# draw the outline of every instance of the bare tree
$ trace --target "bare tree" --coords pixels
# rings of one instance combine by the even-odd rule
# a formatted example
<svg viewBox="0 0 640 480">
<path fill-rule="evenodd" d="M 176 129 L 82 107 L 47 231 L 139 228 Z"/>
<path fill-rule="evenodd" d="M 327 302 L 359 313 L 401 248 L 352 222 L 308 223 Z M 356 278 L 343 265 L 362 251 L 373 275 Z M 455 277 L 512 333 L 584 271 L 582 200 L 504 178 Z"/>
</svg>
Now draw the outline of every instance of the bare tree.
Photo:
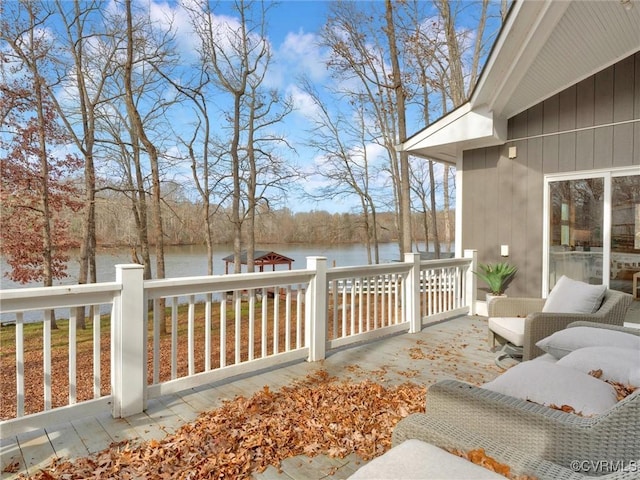
<svg viewBox="0 0 640 480">
<path fill-rule="evenodd" d="M 218 147 L 214 147 L 211 116 L 207 99 L 207 88 L 211 82 L 205 57 L 201 54 L 201 61 L 198 66 L 199 70 L 195 78 L 187 81 L 176 81 L 160 72 L 173 87 L 194 106 L 195 121 L 192 134 L 189 138 L 184 138 L 184 133 L 177 133 L 177 136 L 186 149 L 195 186 L 202 202 L 201 217 L 204 224 L 204 237 L 207 250 L 207 269 L 209 275 L 213 275 L 213 239 L 212 216 L 218 209 L 224 198 L 214 207 L 211 200 L 224 180 L 225 176 L 213 177 L 214 167 L 220 160 L 220 153 L 224 150 Z M 217 154 L 211 155 L 212 150 Z"/>
<path fill-rule="evenodd" d="M 103 35 L 104 31 L 95 29 L 104 26 L 99 22 L 103 19 L 98 1 L 84 2 L 64 2 L 56 0 L 55 4 L 64 34 L 59 37 L 60 44 L 64 46 L 65 58 L 58 76 L 68 94 L 63 103 L 53 100 L 74 144 L 84 159 L 84 202 L 82 218 L 82 239 L 80 246 L 78 284 L 97 282 L 96 261 L 96 169 L 95 165 L 96 125 L 96 115 L 99 104 L 104 101 L 103 94 L 105 82 L 112 72 L 112 62 L 117 49 L 100 48 L 110 44 L 95 39 Z M 84 308 L 79 307 L 76 312 L 76 320 L 79 328 L 85 328 Z"/>
<path fill-rule="evenodd" d="M 149 159 L 152 177 L 151 183 L 153 222 L 155 242 L 156 264 L 156 278 L 165 278 L 164 235 L 162 223 L 160 177 L 159 159 L 158 150 L 147 134 L 143 121 L 134 98 L 132 75 L 135 62 L 134 55 L 134 45 L 136 41 L 131 4 L 131 0 L 125 0 L 126 24 L 126 56 L 124 64 L 124 93 L 128 116 L 136 136 L 142 144 Z M 132 145 L 134 149 L 138 147 L 137 143 Z"/>
<path fill-rule="evenodd" d="M 367 107 L 367 115 L 376 125 L 379 136 L 376 141 L 386 149 L 388 157 L 388 168 L 392 182 L 399 229 L 399 253 L 411 251 L 410 187 L 407 155 L 396 151 L 396 145 L 406 137 L 405 88 L 402 75 L 395 29 L 395 16 L 393 4 L 388 0 L 381 15 L 372 14 L 371 9 L 377 8 L 378 4 L 372 3 L 362 6 L 355 2 L 338 1 L 332 4 L 330 17 L 322 33 L 322 43 L 330 49 L 331 55 L 328 65 L 337 77 L 345 81 L 343 91 L 344 97 L 357 98 Z M 380 17 L 384 18 L 385 22 L 378 22 Z"/>
<path fill-rule="evenodd" d="M 323 159 L 315 172 L 329 182 L 326 186 L 320 189 L 318 198 L 336 198 L 356 194 L 360 202 L 365 241 L 369 263 L 379 263 L 379 253 L 377 235 L 377 209 L 375 201 L 376 195 L 382 193 L 371 187 L 379 173 L 374 167 L 370 158 L 368 146 L 372 144 L 363 105 L 356 100 L 351 102 L 353 109 L 353 118 L 347 119 L 339 112 L 330 112 L 325 102 L 321 99 L 319 94 L 307 80 L 302 80 L 303 88 L 316 107 L 313 117 L 310 119 L 313 125 L 309 139 L 309 145 L 319 153 Z"/>
<path fill-rule="evenodd" d="M 384 30 L 388 39 L 389 55 L 392 66 L 391 78 L 393 79 L 392 88 L 394 94 L 397 112 L 398 134 L 397 142 L 402 143 L 407 139 L 406 118 L 405 91 L 399 59 L 393 4 L 391 0 L 385 0 L 385 7 L 386 28 Z M 407 152 L 399 152 L 400 172 L 400 206 L 399 210 L 401 223 L 401 253 L 411 252 L 412 233 L 410 199 L 410 176 L 408 156 Z"/>
<path fill-rule="evenodd" d="M 485 0 L 478 2 L 480 9 L 475 29 L 462 28 L 457 25 L 457 16 L 459 11 L 470 6 L 469 2 L 438 0 L 434 2 L 438 10 L 439 16 L 426 20 L 423 2 L 416 1 L 408 3 L 408 23 L 403 30 L 403 46 L 409 54 L 407 63 L 408 69 L 407 73 L 412 79 L 411 83 L 416 85 L 415 96 L 415 103 L 420 106 L 425 124 L 431 123 L 431 111 L 435 101 L 437 114 L 443 114 L 465 102 L 477 80 L 481 58 L 486 49 L 485 28 L 488 14 L 489 2 Z M 431 236 L 436 256 L 440 256 L 440 235 L 436 212 L 437 204 L 433 160 L 427 160 L 429 169 L 430 203 L 432 214 Z M 442 188 L 445 239 L 450 245 L 451 237 L 450 193 L 449 188 L 450 166 L 444 165 L 443 171 Z"/>
<path fill-rule="evenodd" d="M 244 163 L 244 173 L 241 177 L 245 186 L 244 193 L 247 203 L 247 245 L 248 259 L 253 258 L 256 241 L 256 216 L 260 207 L 267 211 L 271 202 L 277 200 L 287 184 L 299 176 L 295 166 L 285 163 L 279 153 L 282 147 L 292 148 L 283 136 L 275 133 L 276 127 L 292 110 L 292 100 L 282 99 L 276 90 L 265 92 L 261 88 L 268 65 L 268 59 L 261 74 L 250 78 L 246 109 L 247 113 L 245 128 L 246 136 Z M 249 271 L 253 271 L 253 261 L 249 260 L 248 265 Z"/>
<path fill-rule="evenodd" d="M 295 172 L 286 168 L 274 151 L 274 145 L 289 147 L 284 137 L 269 133 L 259 133 L 271 130 L 291 111 L 291 101 L 282 99 L 275 91 L 267 92 L 262 87 L 271 57 L 266 35 L 266 8 L 264 2 L 236 0 L 233 8 L 238 17 L 237 22 L 218 23 L 207 1 L 189 6 L 192 23 L 201 43 L 201 61 L 205 70 L 211 72 L 211 81 L 218 91 L 227 96 L 228 106 L 222 115 L 223 121 L 218 127 L 228 135 L 228 149 L 219 146 L 217 157 L 229 156 L 228 169 L 231 182 L 230 193 L 230 221 L 233 225 L 234 271 L 240 273 L 241 265 L 240 259 L 244 240 L 246 236 L 248 270 L 253 271 L 253 254 L 255 247 L 255 216 L 258 205 L 269 201 L 265 194 L 278 189 L 281 184 Z"/>
</svg>

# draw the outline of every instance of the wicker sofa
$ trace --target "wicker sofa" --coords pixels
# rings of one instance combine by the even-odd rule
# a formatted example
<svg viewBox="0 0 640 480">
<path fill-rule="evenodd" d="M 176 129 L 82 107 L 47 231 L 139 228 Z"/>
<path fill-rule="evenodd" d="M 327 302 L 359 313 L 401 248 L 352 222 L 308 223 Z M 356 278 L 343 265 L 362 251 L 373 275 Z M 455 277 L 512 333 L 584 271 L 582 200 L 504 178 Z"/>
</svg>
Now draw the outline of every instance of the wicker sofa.
<svg viewBox="0 0 640 480">
<path fill-rule="evenodd" d="M 631 295 L 615 290 L 607 289 L 600 307 L 595 313 L 588 314 L 580 313 L 562 313 L 542 312 L 546 300 L 542 298 L 496 297 L 488 305 L 488 317 L 524 317 L 524 338 L 522 359 L 526 361 L 542 355 L 543 351 L 536 347 L 536 343 L 554 332 L 562 329 L 573 322 L 582 321 L 623 326 L 628 309 L 633 299 Z M 503 343 L 503 339 L 498 338 L 493 331 L 489 330 L 489 343 L 494 346 L 496 342 Z"/>
<path fill-rule="evenodd" d="M 589 475 L 603 475 L 599 478 L 640 478 L 640 389 L 636 391 L 600 415 L 587 418 L 455 380 L 443 380 L 431 386 L 427 392 L 426 413 L 410 415 L 398 423 L 393 433 L 393 444 L 396 445 L 409 438 L 416 438 L 442 447 L 453 448 L 484 447 L 488 454 L 511 465 L 531 466 L 531 462 L 540 461 L 542 469 L 561 467 L 549 475 L 536 473 L 537 478 L 582 478 L 569 475 L 575 471 L 576 461 Z M 573 322 L 567 328 L 587 327 L 624 332 L 640 337 L 640 329 L 585 322 Z M 607 465 L 636 465 L 635 471 L 605 475 Z M 548 360 L 541 358 L 531 362 L 544 362 Z"/>
</svg>

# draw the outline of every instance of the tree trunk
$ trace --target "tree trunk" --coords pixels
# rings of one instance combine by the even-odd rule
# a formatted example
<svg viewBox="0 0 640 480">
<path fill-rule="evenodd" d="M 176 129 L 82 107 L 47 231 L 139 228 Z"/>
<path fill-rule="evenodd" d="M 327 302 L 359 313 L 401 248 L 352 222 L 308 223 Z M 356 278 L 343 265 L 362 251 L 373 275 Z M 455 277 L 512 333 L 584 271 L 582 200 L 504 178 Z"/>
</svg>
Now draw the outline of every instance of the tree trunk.
<svg viewBox="0 0 640 480">
<path fill-rule="evenodd" d="M 142 120 L 134 102 L 132 86 L 133 54 L 133 31 L 131 5 L 131 0 L 126 0 L 127 42 L 127 53 L 124 70 L 125 90 L 125 100 L 129 117 L 136 134 L 145 148 L 150 161 L 152 177 L 152 204 L 156 259 L 156 278 L 165 278 L 164 235 L 162 222 L 160 180 L 157 150 L 146 134 Z M 159 303 L 162 319 L 160 328 L 162 334 L 166 334 L 166 324 L 164 312 L 165 301 L 160 299 Z"/>
<path fill-rule="evenodd" d="M 43 283 L 45 287 L 50 287 L 53 283 L 52 254 L 51 221 L 51 215 L 49 207 L 49 168 L 48 164 L 45 119 L 43 102 L 42 83 L 43 79 L 36 73 L 34 81 L 36 104 L 36 111 L 38 119 L 38 124 L 39 158 L 41 178 L 41 188 L 42 232 L 43 248 L 42 252 L 43 258 Z M 55 311 L 51 311 L 51 328 L 58 329 L 55 316 Z"/>
<path fill-rule="evenodd" d="M 402 73 L 400 69 L 393 13 L 393 5 L 391 0 L 386 0 L 386 32 L 388 37 L 389 49 L 389 53 L 392 66 L 393 87 L 395 95 L 397 114 L 398 133 L 399 137 L 397 140 L 401 143 L 407 139 L 405 98 L 402 80 Z M 402 236 L 402 253 L 408 253 L 412 251 L 412 226 L 411 217 L 410 188 L 410 176 L 408 156 L 408 152 L 400 152 L 400 209 Z"/>
</svg>

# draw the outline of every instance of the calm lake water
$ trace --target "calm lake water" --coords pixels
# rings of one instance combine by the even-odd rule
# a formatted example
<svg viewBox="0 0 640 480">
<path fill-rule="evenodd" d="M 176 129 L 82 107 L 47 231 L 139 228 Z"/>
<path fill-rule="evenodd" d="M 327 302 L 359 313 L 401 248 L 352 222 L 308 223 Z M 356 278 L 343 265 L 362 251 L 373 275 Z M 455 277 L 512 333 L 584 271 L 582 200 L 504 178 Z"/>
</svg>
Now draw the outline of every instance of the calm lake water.
<svg viewBox="0 0 640 480">
<path fill-rule="evenodd" d="M 259 245 L 256 249 L 276 252 L 293 259 L 292 269 L 305 269 L 308 256 L 322 256 L 327 258 L 328 266 L 346 266 L 367 265 L 367 259 L 366 248 L 362 245 L 299 245 L 279 244 L 277 245 Z M 207 275 L 206 247 L 201 245 L 167 247 L 165 254 L 166 278 Z M 130 249 L 126 248 L 120 249 L 102 249 L 97 256 L 98 282 L 107 282 L 115 280 L 115 264 L 131 263 Z M 232 246 L 216 246 L 214 253 L 214 274 L 225 274 L 225 269 L 223 258 L 233 253 Z M 401 259 L 397 243 L 380 244 L 380 263 L 385 263 Z M 0 267 L 2 274 L 0 281 L 0 289 L 42 286 L 41 282 L 23 285 L 10 281 L 4 274 L 9 270 L 4 259 L 0 259 Z M 55 282 L 56 285 L 73 284 L 77 283 L 78 262 L 72 259 L 68 266 L 68 277 Z M 152 269 L 155 275 L 154 257 L 152 258 Z M 287 266 L 278 266 L 277 270 L 287 269 Z"/>
</svg>

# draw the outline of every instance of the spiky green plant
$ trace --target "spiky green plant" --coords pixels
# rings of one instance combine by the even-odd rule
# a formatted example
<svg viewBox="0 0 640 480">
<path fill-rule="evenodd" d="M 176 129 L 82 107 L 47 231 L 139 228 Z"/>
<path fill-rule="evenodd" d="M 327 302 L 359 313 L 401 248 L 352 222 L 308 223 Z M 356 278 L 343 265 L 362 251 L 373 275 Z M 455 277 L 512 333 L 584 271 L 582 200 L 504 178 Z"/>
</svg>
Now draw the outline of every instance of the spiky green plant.
<svg viewBox="0 0 640 480">
<path fill-rule="evenodd" d="M 494 264 L 479 264 L 478 266 L 480 271 L 474 272 L 479 278 L 487 283 L 487 284 L 492 295 L 501 295 L 503 294 L 507 284 L 517 271 L 517 267 L 510 265 L 505 262 L 501 262 Z"/>
</svg>

